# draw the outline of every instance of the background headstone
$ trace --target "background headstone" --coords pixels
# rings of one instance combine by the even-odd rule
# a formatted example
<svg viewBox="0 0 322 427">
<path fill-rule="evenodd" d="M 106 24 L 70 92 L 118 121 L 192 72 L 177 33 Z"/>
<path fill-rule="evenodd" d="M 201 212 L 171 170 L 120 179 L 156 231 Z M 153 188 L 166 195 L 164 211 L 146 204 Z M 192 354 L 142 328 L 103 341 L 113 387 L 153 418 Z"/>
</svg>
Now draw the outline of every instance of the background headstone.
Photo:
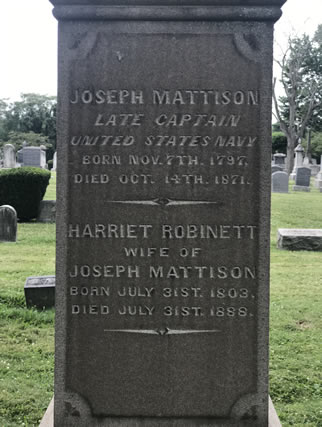
<svg viewBox="0 0 322 427">
<path fill-rule="evenodd" d="M 21 149 L 17 151 L 17 163 L 21 166 L 23 166 L 23 149 Z"/>
<path fill-rule="evenodd" d="M 320 188 L 321 190 L 322 186 L 322 156 L 321 154 L 320 163 L 320 169 L 317 175 L 316 176 L 314 183 L 315 187 Z"/>
<path fill-rule="evenodd" d="M 285 249 L 294 251 L 299 250 L 322 251 L 322 229 L 278 229 L 278 234 L 277 247 L 281 249 Z"/>
<path fill-rule="evenodd" d="M 153 0 L 142 5 L 126 0 L 116 7 L 109 1 L 52 0 L 55 15 L 60 21 L 58 141 L 58 157 L 56 331 L 55 426 L 121 426 L 152 427 L 227 426 L 268 427 L 269 210 L 270 206 L 272 39 L 274 21 L 278 19 L 283 1 L 239 0 L 230 8 L 225 0 L 215 0 L 215 8 L 207 2 L 158 2 Z"/>
<path fill-rule="evenodd" d="M 37 218 L 37 222 L 52 223 L 56 222 L 56 200 L 43 200 L 40 202 L 39 209 L 39 213 Z"/>
<path fill-rule="evenodd" d="M 296 191 L 310 191 L 310 187 L 311 169 L 306 167 L 299 167 L 296 172 L 295 183 L 294 187 L 292 188 Z"/>
<path fill-rule="evenodd" d="M 39 147 L 24 147 L 23 150 L 23 165 L 26 166 L 38 167 L 45 168 L 46 164 L 46 154 L 44 150 L 43 150 Z"/>
<path fill-rule="evenodd" d="M 283 170 L 284 169 L 280 166 L 273 165 L 271 168 L 271 172 L 272 174 L 276 172 L 282 172 Z"/>
<path fill-rule="evenodd" d="M 26 304 L 28 308 L 35 307 L 39 309 L 47 308 L 51 308 L 55 306 L 55 276 L 53 275 L 51 276 L 32 276 L 27 278 L 24 287 L 25 294 Z"/>
<path fill-rule="evenodd" d="M 53 158 L 53 165 L 52 170 L 55 171 L 57 170 L 57 152 L 55 152 Z"/>
<path fill-rule="evenodd" d="M 3 150 L 4 154 L 3 167 L 6 168 L 15 168 L 16 166 L 16 158 L 15 149 L 13 145 L 11 144 L 5 144 Z"/>
<path fill-rule="evenodd" d="M 295 157 L 293 170 L 291 174 L 290 175 L 290 179 L 295 180 L 297 169 L 303 166 L 303 163 L 304 149 L 300 142 L 295 149 Z"/>
<path fill-rule="evenodd" d="M 272 174 L 272 192 L 277 193 L 288 193 L 289 181 L 289 177 L 287 173 L 285 172 L 278 171 Z"/>
<path fill-rule="evenodd" d="M 16 242 L 17 234 L 17 214 L 15 210 L 12 206 L 6 205 L 2 205 L 0 208 L 0 242 Z"/>
<path fill-rule="evenodd" d="M 286 155 L 283 153 L 275 153 L 273 156 L 274 160 L 274 164 L 277 165 L 282 165 L 284 168 L 285 164 L 285 159 Z"/>
</svg>

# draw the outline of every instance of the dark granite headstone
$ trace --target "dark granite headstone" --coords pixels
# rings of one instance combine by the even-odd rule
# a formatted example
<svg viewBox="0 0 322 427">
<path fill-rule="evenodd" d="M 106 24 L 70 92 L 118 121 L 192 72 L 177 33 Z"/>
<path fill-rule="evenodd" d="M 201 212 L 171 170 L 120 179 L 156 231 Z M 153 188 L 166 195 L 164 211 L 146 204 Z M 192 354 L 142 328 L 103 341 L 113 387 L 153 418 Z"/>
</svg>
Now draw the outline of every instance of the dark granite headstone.
<svg viewBox="0 0 322 427">
<path fill-rule="evenodd" d="M 26 304 L 28 308 L 35 307 L 39 309 L 47 308 L 51 308 L 55 306 L 55 276 L 32 276 L 27 278 L 25 284 L 24 288 L 25 294 Z"/>
<path fill-rule="evenodd" d="M 272 174 L 272 192 L 277 193 L 288 193 L 289 179 L 289 175 L 285 172 L 278 171 Z"/>
<path fill-rule="evenodd" d="M 295 180 L 295 184 L 292 188 L 296 191 L 310 191 L 310 187 L 311 169 L 306 167 L 299 167 L 296 172 Z"/>
<path fill-rule="evenodd" d="M 42 147 L 24 147 L 23 150 L 23 165 L 25 166 L 29 166 L 45 168 L 46 164 L 46 155 L 45 151 L 40 148 Z"/>
<path fill-rule="evenodd" d="M 285 249 L 294 251 L 299 250 L 322 251 L 322 229 L 278 229 L 278 233 L 277 246 L 280 249 Z"/>
<path fill-rule="evenodd" d="M 274 159 L 274 164 L 277 165 L 283 165 L 284 167 L 285 163 L 285 159 L 286 155 L 282 153 L 276 153 L 273 155 Z"/>
<path fill-rule="evenodd" d="M 23 166 L 23 149 L 21 149 L 17 151 L 17 163 Z"/>
<path fill-rule="evenodd" d="M 62 426 L 251 426 L 268 426 L 268 309 L 272 48 L 273 23 L 278 19 L 283 0 L 212 0 L 179 2 L 171 0 L 157 2 L 66 0 L 52 0 L 55 15 L 60 21 L 59 68 L 57 246 L 55 425 Z"/>
<path fill-rule="evenodd" d="M 0 208 L 0 242 L 16 242 L 17 234 L 17 215 L 16 211 L 12 206 L 6 205 L 2 205 Z"/>
</svg>

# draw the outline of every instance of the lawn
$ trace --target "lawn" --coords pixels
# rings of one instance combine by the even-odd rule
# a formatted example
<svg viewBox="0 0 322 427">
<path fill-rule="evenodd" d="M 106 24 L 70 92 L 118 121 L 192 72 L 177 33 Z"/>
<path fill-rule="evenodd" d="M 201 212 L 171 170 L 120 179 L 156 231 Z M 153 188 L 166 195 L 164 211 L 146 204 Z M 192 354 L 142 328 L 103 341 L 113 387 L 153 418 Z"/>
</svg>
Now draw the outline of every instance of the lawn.
<svg viewBox="0 0 322 427">
<path fill-rule="evenodd" d="M 309 193 L 272 194 L 271 270 L 271 331 L 270 392 L 283 426 L 305 426 L 322 427 L 322 347 L 321 343 L 322 329 L 321 303 L 322 299 L 322 253 L 312 252 L 289 252 L 276 249 L 276 228 L 322 228 L 322 195 L 315 190 Z M 54 274 L 55 226 L 51 224 L 18 224 L 18 243 L 0 243 L 0 348 L 0 425 L 6 427 L 29 426 L 37 426 L 53 394 L 54 336 L 54 311 L 41 312 L 25 309 L 23 288 L 26 277 L 33 275 L 45 275 Z M 55 173 L 46 194 L 46 199 L 55 199 Z"/>
</svg>

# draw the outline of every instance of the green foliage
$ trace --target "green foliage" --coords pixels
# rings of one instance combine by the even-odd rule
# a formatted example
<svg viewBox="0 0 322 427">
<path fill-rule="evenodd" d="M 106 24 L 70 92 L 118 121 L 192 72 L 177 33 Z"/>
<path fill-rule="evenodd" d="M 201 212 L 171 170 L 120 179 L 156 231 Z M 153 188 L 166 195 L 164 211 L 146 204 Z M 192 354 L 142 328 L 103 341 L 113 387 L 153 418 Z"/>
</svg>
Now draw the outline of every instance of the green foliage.
<svg viewBox="0 0 322 427">
<path fill-rule="evenodd" d="M 273 132 L 272 135 L 272 152 L 275 153 L 282 153 L 286 154 L 287 146 L 287 139 L 284 133 L 282 132 Z"/>
<path fill-rule="evenodd" d="M 312 154 L 316 159 L 320 159 L 320 157 L 322 154 L 322 132 L 318 132 L 320 133 L 315 133 L 312 135 L 311 144 L 311 148 Z"/>
<path fill-rule="evenodd" d="M 0 99 L 0 148 L 6 143 L 12 143 L 17 149 L 22 147 L 22 141 L 26 141 L 28 145 L 39 146 L 44 144 L 47 148 L 47 159 L 52 158 L 55 151 L 56 143 L 56 98 L 37 94 L 31 93 L 29 94 L 21 94 L 21 100 L 11 103 L 4 99 Z"/>
<path fill-rule="evenodd" d="M 50 172 L 39 168 L 27 167 L 21 167 L 23 168 L 8 169 L 0 170 L 0 205 L 11 205 L 16 209 L 18 218 L 24 221 L 28 221 L 37 217 L 40 202 L 43 198 L 50 179 Z"/>
<path fill-rule="evenodd" d="M 53 160 L 52 159 L 48 161 L 48 168 L 50 171 L 53 167 Z"/>
<path fill-rule="evenodd" d="M 40 311 L 32 309 L 27 310 L 25 305 L 24 288 L 26 277 L 36 275 L 49 275 L 54 274 L 55 252 L 55 224 L 19 223 L 18 228 L 18 239 L 16 244 L 8 244 L 4 243 L 0 245 L 0 377 L 0 426 L 8 427 L 38 426 L 53 394 L 54 340 L 54 310 Z"/>
<path fill-rule="evenodd" d="M 8 134 L 8 140 L 4 142 L 0 142 L 1 145 L 3 146 L 8 143 L 12 144 L 15 148 L 16 152 L 17 151 L 23 147 L 23 143 L 25 142 L 30 146 L 39 146 L 43 145 L 49 148 L 51 146 L 49 142 L 48 137 L 41 134 L 39 134 L 32 132 L 22 132 L 10 131 Z"/>
<path fill-rule="evenodd" d="M 282 81 L 286 96 L 280 97 L 280 111 L 283 121 L 288 126 L 296 125 L 299 130 L 304 123 L 304 127 L 309 126 L 316 131 L 322 131 L 322 109 L 321 105 L 322 99 L 322 45 L 318 31 L 312 39 L 305 34 L 300 37 L 295 37 L 290 39 L 287 53 L 282 64 Z M 290 121 L 290 110 L 294 108 L 295 115 L 293 124 Z M 305 130 L 300 137 L 303 137 Z"/>
</svg>

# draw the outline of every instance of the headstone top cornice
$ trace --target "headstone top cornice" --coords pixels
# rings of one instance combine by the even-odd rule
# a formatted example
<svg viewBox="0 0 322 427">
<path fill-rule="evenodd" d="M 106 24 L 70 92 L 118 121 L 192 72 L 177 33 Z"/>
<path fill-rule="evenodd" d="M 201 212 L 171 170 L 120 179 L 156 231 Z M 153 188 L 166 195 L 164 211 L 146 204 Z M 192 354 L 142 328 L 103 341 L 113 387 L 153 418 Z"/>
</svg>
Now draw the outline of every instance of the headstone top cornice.
<svg viewBox="0 0 322 427">
<path fill-rule="evenodd" d="M 281 7 L 287 0 L 171 0 L 50 0 L 55 7 L 53 12 L 55 17 L 59 20 L 123 20 L 182 21 L 274 21 L 278 20 L 281 15 Z"/>
</svg>

